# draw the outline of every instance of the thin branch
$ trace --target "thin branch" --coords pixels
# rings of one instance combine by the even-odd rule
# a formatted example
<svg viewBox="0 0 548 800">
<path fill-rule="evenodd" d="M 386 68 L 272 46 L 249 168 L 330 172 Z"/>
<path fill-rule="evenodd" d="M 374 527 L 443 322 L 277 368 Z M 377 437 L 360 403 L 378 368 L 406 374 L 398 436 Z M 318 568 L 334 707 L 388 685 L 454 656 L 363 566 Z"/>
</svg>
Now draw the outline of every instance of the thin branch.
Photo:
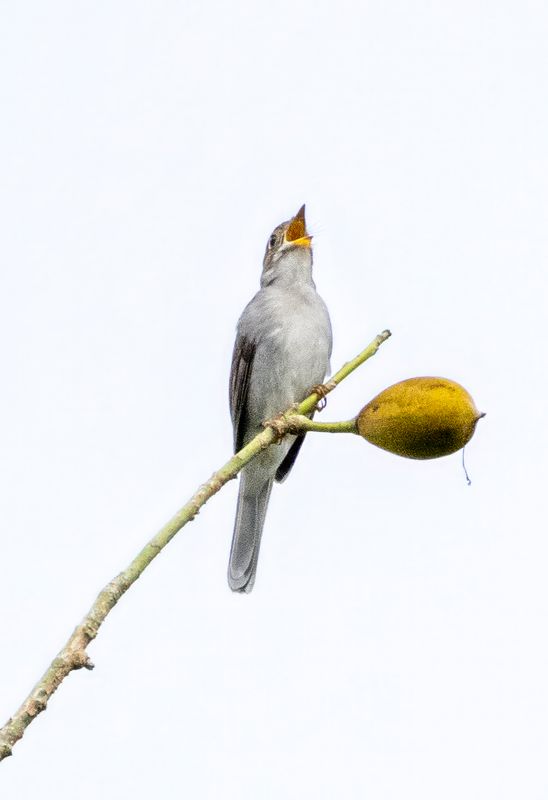
<svg viewBox="0 0 548 800">
<path fill-rule="evenodd" d="M 51 696 L 69 673 L 80 668 L 94 669 L 85 649 L 96 636 L 106 617 L 122 596 L 181 528 L 193 519 L 208 499 L 218 492 L 225 483 L 235 477 L 246 464 L 261 451 L 289 432 L 293 433 L 305 430 L 333 430 L 337 423 L 313 423 L 304 415 L 313 410 L 320 399 L 320 395 L 313 393 L 296 408 L 290 409 L 251 441 L 203 484 L 190 499 L 144 547 L 125 570 L 116 577 L 100 592 L 88 613 L 19 708 L 0 731 L 0 760 L 12 755 L 12 746 L 21 739 L 27 727 L 46 707 Z M 390 335 L 390 331 L 384 331 L 357 357 L 343 366 L 327 383 L 325 394 L 333 389 L 346 377 L 366 360 L 375 354 L 381 345 Z M 346 429 L 340 428 L 339 432 L 349 432 L 348 423 Z"/>
<path fill-rule="evenodd" d="M 377 353 L 379 348 L 391 335 L 390 330 L 385 330 L 380 334 L 359 354 L 353 359 L 342 366 L 337 373 L 331 377 L 324 387 L 328 390 L 323 393 L 324 396 L 331 391 L 367 360 Z M 303 415 L 313 411 L 321 397 L 317 394 L 312 394 L 301 403 L 298 408 L 296 413 Z"/>
<path fill-rule="evenodd" d="M 289 433 L 299 433 L 305 431 L 333 433 L 358 433 L 357 424 L 356 419 L 337 422 L 322 422 L 297 414 L 291 414 L 286 417 L 290 425 Z"/>
</svg>

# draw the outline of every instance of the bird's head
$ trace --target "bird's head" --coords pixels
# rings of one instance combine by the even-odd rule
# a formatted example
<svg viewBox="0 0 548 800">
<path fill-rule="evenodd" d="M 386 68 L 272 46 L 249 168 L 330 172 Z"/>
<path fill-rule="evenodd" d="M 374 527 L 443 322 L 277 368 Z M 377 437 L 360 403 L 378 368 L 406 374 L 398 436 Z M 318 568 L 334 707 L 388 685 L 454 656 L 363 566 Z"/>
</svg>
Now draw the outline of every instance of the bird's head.
<svg viewBox="0 0 548 800">
<path fill-rule="evenodd" d="M 275 228 L 268 240 L 263 262 L 262 286 L 266 286 L 276 281 L 296 281 L 300 279 L 311 280 L 312 252 L 312 236 L 306 231 L 305 210 L 304 203 L 295 216 Z"/>
</svg>

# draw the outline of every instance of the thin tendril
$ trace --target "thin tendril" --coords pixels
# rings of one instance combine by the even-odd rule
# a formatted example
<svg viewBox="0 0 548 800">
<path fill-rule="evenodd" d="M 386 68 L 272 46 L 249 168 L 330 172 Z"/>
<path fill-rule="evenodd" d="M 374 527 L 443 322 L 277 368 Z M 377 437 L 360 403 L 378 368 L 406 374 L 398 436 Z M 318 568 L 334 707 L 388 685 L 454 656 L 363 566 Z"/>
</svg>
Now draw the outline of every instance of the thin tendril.
<svg viewBox="0 0 548 800">
<path fill-rule="evenodd" d="M 462 453 L 462 466 L 468 486 L 470 486 L 472 482 L 468 474 L 465 463 L 465 457 L 464 452 L 465 454 L 465 448 L 463 448 Z"/>
</svg>

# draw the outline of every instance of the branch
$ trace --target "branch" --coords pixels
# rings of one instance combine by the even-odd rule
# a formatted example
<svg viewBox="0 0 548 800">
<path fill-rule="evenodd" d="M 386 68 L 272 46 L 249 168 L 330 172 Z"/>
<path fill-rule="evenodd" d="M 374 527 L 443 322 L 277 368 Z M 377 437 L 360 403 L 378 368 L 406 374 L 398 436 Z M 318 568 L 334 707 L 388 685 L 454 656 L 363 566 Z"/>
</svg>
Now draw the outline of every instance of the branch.
<svg viewBox="0 0 548 800">
<path fill-rule="evenodd" d="M 321 398 L 319 394 L 313 393 L 296 408 L 288 410 L 236 454 L 205 483 L 200 487 L 190 499 L 144 547 L 125 570 L 116 577 L 100 592 L 88 613 L 19 708 L 0 731 L 0 761 L 12 754 L 12 747 L 23 735 L 27 727 L 46 707 L 51 696 L 70 672 L 81 668 L 94 669 L 86 651 L 87 647 L 96 636 L 104 620 L 122 596 L 181 528 L 194 519 L 201 507 L 244 467 L 253 457 L 289 432 L 294 433 L 306 430 L 332 430 L 339 424 L 339 432 L 349 432 L 349 423 L 314 423 L 304 416 L 313 410 Z M 330 392 L 359 366 L 376 353 L 380 346 L 391 335 L 388 330 L 379 335 L 354 359 L 343 366 L 326 384 L 324 394 Z"/>
</svg>

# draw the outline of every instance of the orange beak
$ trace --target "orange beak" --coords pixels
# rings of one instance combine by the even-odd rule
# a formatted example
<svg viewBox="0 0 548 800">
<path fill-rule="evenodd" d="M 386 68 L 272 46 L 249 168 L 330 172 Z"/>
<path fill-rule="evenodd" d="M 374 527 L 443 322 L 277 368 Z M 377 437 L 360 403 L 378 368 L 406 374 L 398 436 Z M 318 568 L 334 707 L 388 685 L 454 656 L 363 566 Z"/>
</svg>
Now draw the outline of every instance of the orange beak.
<svg viewBox="0 0 548 800">
<path fill-rule="evenodd" d="M 311 247 L 312 236 L 308 234 L 306 230 L 305 213 L 305 206 L 304 204 L 290 222 L 285 233 L 285 241 L 297 246 Z"/>
</svg>

